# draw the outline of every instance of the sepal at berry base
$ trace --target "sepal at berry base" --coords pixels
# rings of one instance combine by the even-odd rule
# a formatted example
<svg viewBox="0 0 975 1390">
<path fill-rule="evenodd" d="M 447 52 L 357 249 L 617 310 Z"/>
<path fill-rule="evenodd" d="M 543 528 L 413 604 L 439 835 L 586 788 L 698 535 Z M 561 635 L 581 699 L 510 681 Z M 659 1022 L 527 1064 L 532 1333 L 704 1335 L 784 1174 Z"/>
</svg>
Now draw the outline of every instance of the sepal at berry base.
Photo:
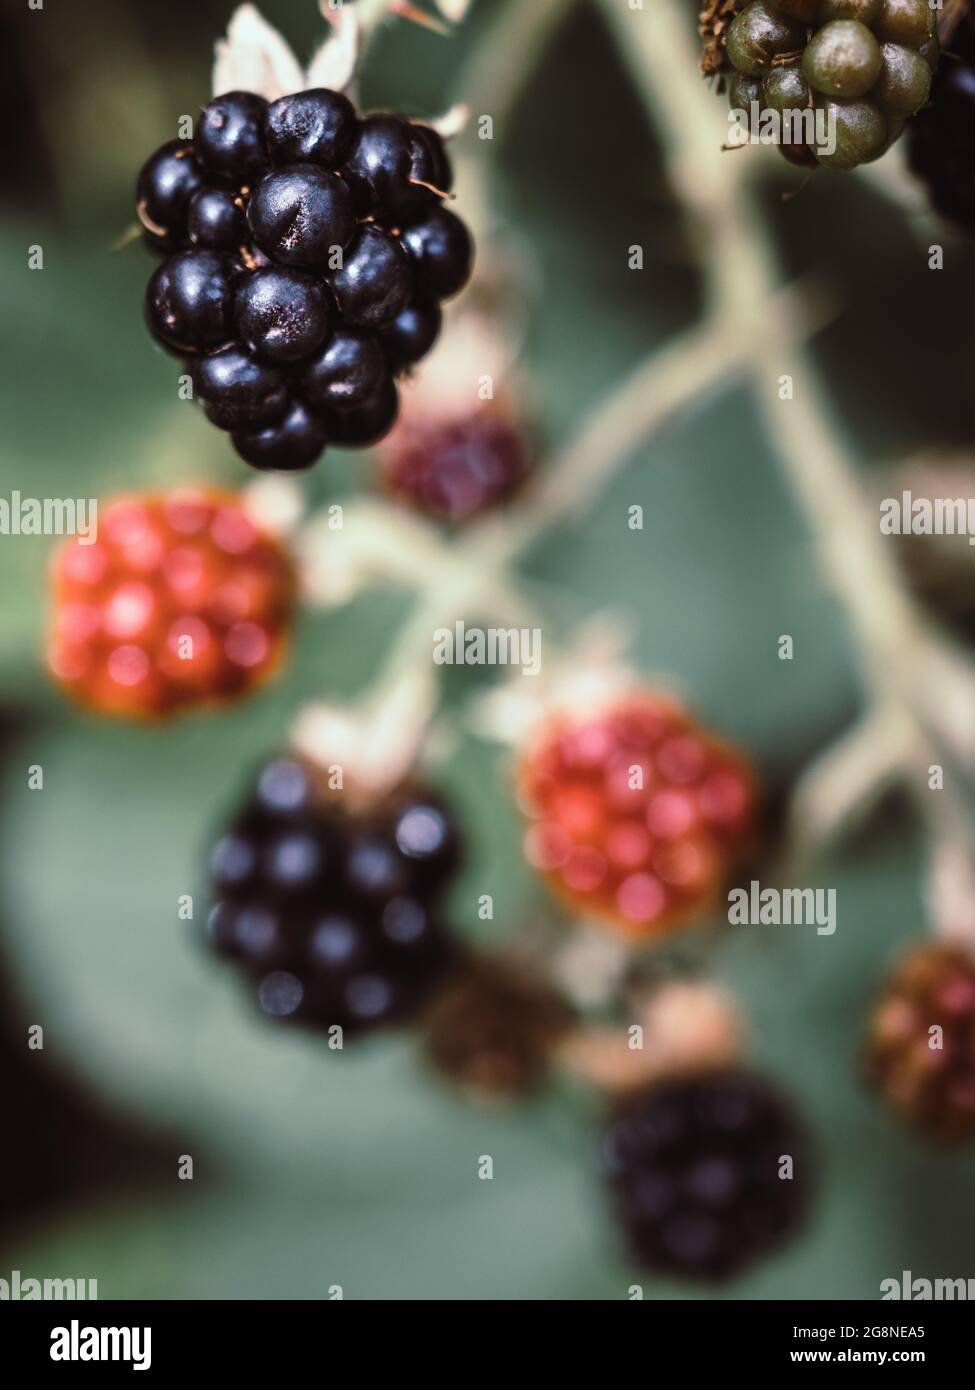
<svg viewBox="0 0 975 1390">
<path fill-rule="evenodd" d="M 156 721 L 180 712 L 228 703 L 254 691 L 274 674 L 285 658 L 296 602 L 297 578 L 290 554 L 275 534 L 251 514 L 240 497 L 211 489 L 183 487 L 166 492 L 124 496 L 102 508 L 97 537 L 91 545 L 74 538 L 61 544 L 52 564 L 52 623 L 46 658 L 49 672 L 70 698 L 99 714 Z"/>
</svg>

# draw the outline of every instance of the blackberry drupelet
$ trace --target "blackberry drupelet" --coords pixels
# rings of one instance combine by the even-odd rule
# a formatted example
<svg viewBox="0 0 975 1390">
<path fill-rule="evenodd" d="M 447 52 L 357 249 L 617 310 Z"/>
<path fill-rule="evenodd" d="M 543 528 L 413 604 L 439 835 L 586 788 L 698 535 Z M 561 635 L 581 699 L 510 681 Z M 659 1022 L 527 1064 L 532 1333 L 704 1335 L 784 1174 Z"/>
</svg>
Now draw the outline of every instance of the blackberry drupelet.
<svg viewBox="0 0 975 1390">
<path fill-rule="evenodd" d="M 262 768 L 249 800 L 211 852 L 210 871 L 216 901 L 209 916 L 208 937 L 215 950 L 236 963 L 249 978 L 258 1003 L 268 1015 L 327 1030 L 337 1025 L 352 1036 L 411 1018 L 421 1008 L 455 959 L 456 950 L 442 924 L 442 897 L 460 862 L 459 833 L 443 801 L 418 786 L 403 786 L 367 809 L 347 809 L 347 793 L 324 790 L 314 767 L 287 754 Z"/>
<path fill-rule="evenodd" d="M 677 1278 L 716 1281 L 728 1279 L 785 1241 L 800 1224 L 807 1204 L 811 1173 L 806 1139 L 790 1107 L 763 1079 L 743 1072 L 725 1071 L 661 1081 L 624 1099 L 607 1124 L 603 1146 L 604 1165 L 619 1222 L 634 1262 L 652 1272 Z"/>
<path fill-rule="evenodd" d="M 779 149 L 792 163 L 807 163 L 833 169 L 849 169 L 880 157 L 900 137 L 905 121 L 926 107 L 939 54 L 935 12 L 925 0 L 754 0 L 738 12 L 722 34 L 725 58 L 733 70 L 729 90 L 730 107 L 751 117 L 753 101 L 761 111 L 792 112 L 809 123 L 803 112 L 816 112 L 815 133 L 782 131 Z M 819 116 L 829 122 L 825 139 Z"/>
<path fill-rule="evenodd" d="M 347 96 L 324 88 L 284 96 L 270 105 L 256 93 L 230 92 L 217 97 L 202 111 L 193 140 L 168 141 L 145 163 L 137 184 L 138 212 L 148 247 L 168 256 L 151 277 L 145 314 L 151 333 L 166 350 L 183 359 L 193 379 L 195 396 L 210 422 L 228 432 L 237 453 L 258 469 L 282 470 L 309 467 L 330 442 L 346 447 L 371 446 L 389 430 L 398 412 L 396 380 L 428 354 L 440 332 L 440 300 L 458 292 L 469 277 L 473 252 L 464 223 L 439 205 L 452 186 L 452 171 L 441 137 L 431 128 L 393 113 L 359 118 Z"/>
</svg>

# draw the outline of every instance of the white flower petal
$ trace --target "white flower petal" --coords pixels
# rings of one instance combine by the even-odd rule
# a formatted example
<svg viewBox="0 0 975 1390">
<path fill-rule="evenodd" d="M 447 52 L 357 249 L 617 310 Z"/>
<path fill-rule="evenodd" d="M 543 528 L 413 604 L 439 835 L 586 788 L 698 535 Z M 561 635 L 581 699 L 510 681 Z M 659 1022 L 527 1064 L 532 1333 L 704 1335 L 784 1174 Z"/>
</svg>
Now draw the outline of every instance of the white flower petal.
<svg viewBox="0 0 975 1390">
<path fill-rule="evenodd" d="M 345 90 L 353 80 L 359 56 L 361 35 L 359 21 L 354 9 L 345 5 L 334 11 L 324 4 L 321 11 L 332 27 L 332 33 L 316 51 L 307 69 L 305 85 L 309 88 L 325 87 L 338 91 Z"/>
<path fill-rule="evenodd" d="M 254 92 L 272 101 L 283 95 L 302 90 L 305 84 L 301 66 L 287 42 L 261 15 L 253 4 L 245 3 L 235 11 L 228 26 L 227 36 L 216 44 L 212 88 L 214 97 L 228 91 L 240 90 Z"/>
</svg>

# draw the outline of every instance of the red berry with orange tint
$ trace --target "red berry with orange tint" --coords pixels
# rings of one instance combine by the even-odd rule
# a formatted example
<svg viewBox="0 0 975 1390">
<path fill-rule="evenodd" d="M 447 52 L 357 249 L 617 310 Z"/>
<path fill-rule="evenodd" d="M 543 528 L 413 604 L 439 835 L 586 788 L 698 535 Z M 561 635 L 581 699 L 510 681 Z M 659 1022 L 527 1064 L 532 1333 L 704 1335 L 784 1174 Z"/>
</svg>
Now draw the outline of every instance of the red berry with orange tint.
<svg viewBox="0 0 975 1390">
<path fill-rule="evenodd" d="M 636 692 L 590 715 L 557 715 L 523 756 L 519 771 L 519 797 L 531 822 L 524 845 L 528 860 L 574 911 L 611 922 L 633 937 L 660 937 L 712 905 L 734 860 L 745 850 L 756 822 L 756 783 L 750 766 L 740 754 L 699 726 L 678 703 L 649 692 Z"/>
<path fill-rule="evenodd" d="M 162 718 L 182 709 L 241 696 L 263 682 L 282 660 L 295 599 L 295 577 L 290 559 L 277 540 L 257 526 L 234 495 L 207 490 L 184 489 L 167 493 L 127 497 L 111 503 L 100 516 L 97 537 L 90 545 L 71 539 L 56 552 L 53 576 L 53 622 L 47 660 L 52 677 L 78 702 L 103 714 L 145 719 Z"/>
</svg>

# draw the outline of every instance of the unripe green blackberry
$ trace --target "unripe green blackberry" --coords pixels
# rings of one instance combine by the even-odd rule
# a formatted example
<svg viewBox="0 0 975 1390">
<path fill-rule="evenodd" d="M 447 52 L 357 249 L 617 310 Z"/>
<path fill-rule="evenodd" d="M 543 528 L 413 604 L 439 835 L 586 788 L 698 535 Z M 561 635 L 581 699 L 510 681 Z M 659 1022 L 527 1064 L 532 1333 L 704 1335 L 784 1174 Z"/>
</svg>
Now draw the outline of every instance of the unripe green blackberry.
<svg viewBox="0 0 975 1390">
<path fill-rule="evenodd" d="M 731 65 L 729 97 L 732 110 L 750 110 L 756 98 L 763 115 L 771 111 L 781 117 L 780 147 L 792 161 L 808 163 L 811 156 L 824 167 L 843 171 L 879 158 L 900 135 L 905 121 L 926 106 L 939 53 L 935 16 L 927 0 L 755 0 L 739 11 L 723 36 L 725 62 Z M 816 138 L 812 139 L 807 112 L 816 111 Z M 760 79 L 759 96 L 755 97 L 753 83 Z M 801 138 L 794 125 L 799 119 L 803 124 Z"/>
<path fill-rule="evenodd" d="M 735 68 L 752 76 L 764 76 L 772 70 L 774 59 L 782 55 L 803 50 L 804 32 L 800 26 L 783 18 L 760 0 L 756 0 L 735 17 L 729 28 L 726 43 L 727 57 Z"/>
</svg>

